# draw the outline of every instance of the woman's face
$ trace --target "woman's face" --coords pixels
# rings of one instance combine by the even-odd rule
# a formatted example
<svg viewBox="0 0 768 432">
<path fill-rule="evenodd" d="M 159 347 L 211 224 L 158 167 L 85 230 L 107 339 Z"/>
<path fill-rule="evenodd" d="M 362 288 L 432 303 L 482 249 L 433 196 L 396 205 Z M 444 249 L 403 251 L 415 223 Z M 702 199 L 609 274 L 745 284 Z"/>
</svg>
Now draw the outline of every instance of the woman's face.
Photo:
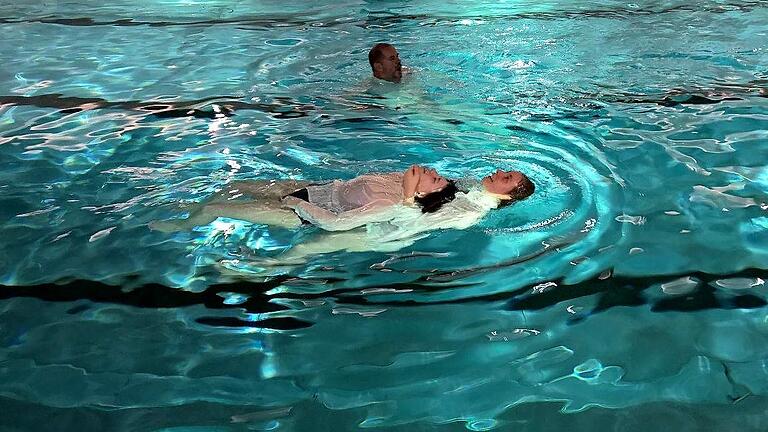
<svg viewBox="0 0 768 432">
<path fill-rule="evenodd" d="M 415 165 L 407 170 L 405 174 L 406 178 L 416 182 L 415 194 L 424 195 L 434 192 L 440 191 L 448 185 L 448 181 L 433 169 Z"/>
<path fill-rule="evenodd" d="M 482 179 L 482 184 L 488 192 L 500 195 L 509 195 L 511 191 L 515 190 L 523 184 L 525 177 L 523 174 L 517 171 L 506 171 L 498 170 L 495 173 Z"/>
</svg>

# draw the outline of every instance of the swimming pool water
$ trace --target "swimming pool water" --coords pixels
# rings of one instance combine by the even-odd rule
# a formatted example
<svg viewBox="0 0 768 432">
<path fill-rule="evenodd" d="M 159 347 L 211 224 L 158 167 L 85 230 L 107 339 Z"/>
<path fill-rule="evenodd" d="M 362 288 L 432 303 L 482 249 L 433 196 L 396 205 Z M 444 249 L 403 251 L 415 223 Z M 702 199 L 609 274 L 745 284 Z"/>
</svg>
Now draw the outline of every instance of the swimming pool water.
<svg viewBox="0 0 768 432">
<path fill-rule="evenodd" d="M 207 1 L 59 2 L 32 5 L 0 4 L 0 60 L 0 366 L 0 427 L 10 430 L 39 430 L 39 419 L 59 430 L 443 430 L 647 430 L 765 430 L 768 420 L 768 314 L 765 283 L 768 265 L 768 9 L 763 1 L 651 2 L 211 2 Z M 462 231 L 440 231 L 394 254 L 332 252 L 300 266 L 271 268 L 263 262 L 304 239 L 304 234 L 224 219 L 188 233 L 166 234 L 150 231 L 146 223 L 178 214 L 179 205 L 199 201 L 234 180 L 277 178 L 330 179 L 404 169 L 416 162 L 454 177 L 482 177 L 498 168 L 524 170 L 538 186 L 532 198 L 488 215 L 479 225 Z M 394 43 L 412 74 L 399 86 L 370 79 L 367 50 L 381 40 Z"/>
</svg>

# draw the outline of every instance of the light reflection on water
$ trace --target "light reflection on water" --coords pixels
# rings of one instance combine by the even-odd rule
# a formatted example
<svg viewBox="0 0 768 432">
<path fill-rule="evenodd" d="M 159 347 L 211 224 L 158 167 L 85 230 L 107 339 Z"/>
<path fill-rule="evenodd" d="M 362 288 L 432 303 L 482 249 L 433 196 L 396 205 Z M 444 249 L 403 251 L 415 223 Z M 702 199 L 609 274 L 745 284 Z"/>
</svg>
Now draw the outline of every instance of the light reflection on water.
<svg viewBox="0 0 768 432">
<path fill-rule="evenodd" d="M 727 417 L 726 405 L 740 399 L 745 407 L 768 392 L 764 268 L 768 258 L 768 177 L 763 161 L 768 154 L 768 60 L 763 43 L 768 15 L 758 2 L 598 4 L 518 3 L 471 4 L 350 2 L 338 4 L 153 2 L 140 8 L 120 3 L 80 10 L 30 5 L 0 5 L 9 40 L 0 49 L 0 161 L 0 275 L 4 285 L 30 285 L 82 278 L 130 288 L 156 282 L 188 291 L 192 297 L 140 300 L 101 287 L 64 300 L 40 293 L 2 301 L 3 404 L 24 403 L 75 410 L 103 406 L 135 409 L 204 403 L 232 414 L 225 426 L 293 429 L 312 412 L 351 413 L 347 425 L 463 427 L 480 431 L 524 422 L 539 431 L 536 418 L 509 420 L 519 405 L 555 401 L 576 420 L 596 406 L 626 411 L 628 418 L 655 410 L 653 403 L 682 403 L 696 424 L 707 415 L 692 408 L 713 404 Z M 178 205 L 202 200 L 230 181 L 257 178 L 334 179 L 376 171 L 401 170 L 414 162 L 429 165 L 452 177 L 480 177 L 498 168 L 525 170 L 538 186 L 533 198 L 496 212 L 469 230 L 438 232 L 395 254 L 334 252 L 298 266 L 276 268 L 262 264 L 313 233 L 274 230 L 230 220 L 171 236 L 148 231 L 147 221 L 176 215 Z M 413 75 L 397 86 L 368 79 L 367 49 L 381 39 L 395 42 Z M 638 277 L 631 290 L 617 282 L 610 293 L 594 286 L 624 277 Z M 252 305 L 259 296 L 285 308 L 262 310 Z M 245 282 L 272 284 L 267 293 L 249 293 Z M 48 340 L 66 341 L 66 349 L 52 347 Z M 764 430 L 764 415 L 749 427 Z M 211 284 L 232 283 L 214 293 Z M 158 308 L 134 308 L 144 300 Z M 183 425 L 156 422 L 157 428 Z"/>
</svg>

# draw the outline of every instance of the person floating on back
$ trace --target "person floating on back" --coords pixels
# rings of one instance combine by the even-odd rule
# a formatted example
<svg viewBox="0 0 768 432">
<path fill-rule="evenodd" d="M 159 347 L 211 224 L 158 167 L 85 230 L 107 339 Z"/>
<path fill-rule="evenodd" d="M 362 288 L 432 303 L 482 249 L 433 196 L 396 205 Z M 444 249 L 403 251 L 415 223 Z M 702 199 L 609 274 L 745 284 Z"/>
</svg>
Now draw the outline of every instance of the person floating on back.
<svg viewBox="0 0 768 432">
<path fill-rule="evenodd" d="M 235 182 L 209 200 L 189 208 L 189 218 L 152 222 L 149 228 L 162 231 L 177 231 L 208 224 L 219 217 L 226 217 L 278 227 L 293 228 L 301 226 L 303 220 L 326 231 L 347 231 L 370 223 L 390 220 L 393 208 L 402 205 L 419 208 L 422 213 L 435 212 L 445 203 L 454 199 L 456 191 L 454 183 L 439 175 L 434 169 L 414 165 L 403 172 L 379 173 L 362 175 L 350 180 L 319 182 L 288 180 L 263 180 Z M 240 197 L 248 197 L 243 201 Z"/>
<path fill-rule="evenodd" d="M 235 182 L 207 201 L 189 208 L 189 218 L 151 222 L 150 229 L 168 232 L 183 230 L 210 223 L 220 216 L 275 227 L 298 229 L 304 221 L 320 229 L 315 235 L 295 245 L 279 257 L 280 262 L 302 263 L 310 256 L 342 250 L 391 252 L 409 246 L 432 231 L 446 229 L 465 229 L 476 224 L 490 211 L 525 199 L 534 193 L 535 186 L 526 175 L 517 171 L 497 171 L 466 191 L 458 191 L 454 182 L 446 179 L 432 169 L 414 165 L 402 173 L 366 174 L 351 180 L 326 182 L 283 180 L 262 180 Z"/>
</svg>

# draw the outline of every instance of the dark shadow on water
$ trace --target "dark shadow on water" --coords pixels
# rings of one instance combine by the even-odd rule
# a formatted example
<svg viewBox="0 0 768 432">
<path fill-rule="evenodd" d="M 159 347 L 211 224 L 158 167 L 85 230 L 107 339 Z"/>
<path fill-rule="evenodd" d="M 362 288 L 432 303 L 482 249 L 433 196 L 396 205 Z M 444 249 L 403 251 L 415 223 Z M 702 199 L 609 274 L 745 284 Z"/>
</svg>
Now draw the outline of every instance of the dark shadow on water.
<svg viewBox="0 0 768 432">
<path fill-rule="evenodd" d="M 142 285 L 130 290 L 117 286 L 91 281 L 74 281 L 58 284 L 46 284 L 31 286 L 0 286 L 0 300 L 24 297 L 53 302 L 71 302 L 86 300 L 96 303 L 110 303 L 142 308 L 177 308 L 200 305 L 212 310 L 226 309 L 256 313 L 287 311 L 291 309 L 272 300 L 307 300 L 332 299 L 335 303 L 373 306 L 414 307 L 432 305 L 483 302 L 504 302 L 506 309 L 519 311 L 544 309 L 573 299 L 596 296 L 595 307 L 574 315 L 569 322 L 575 323 L 612 308 L 650 305 L 652 312 L 690 312 L 708 309 L 758 309 L 768 305 L 766 299 L 755 294 L 716 289 L 712 286 L 716 280 L 730 278 L 768 278 L 768 270 L 749 269 L 727 275 L 695 273 L 684 275 L 597 278 L 571 285 L 563 284 L 562 280 L 551 281 L 557 286 L 543 292 L 537 288 L 540 284 L 487 295 L 428 302 L 415 300 L 409 296 L 427 293 L 435 293 L 448 289 L 455 291 L 475 284 L 430 284 L 422 278 L 412 282 L 375 286 L 379 288 L 411 291 L 399 300 L 376 301 L 377 297 L 363 294 L 364 288 L 346 289 L 333 289 L 321 292 L 303 293 L 296 290 L 272 295 L 266 292 L 278 287 L 294 286 L 298 283 L 325 286 L 341 280 L 305 279 L 281 276 L 265 282 L 237 282 L 212 285 L 201 292 L 192 292 L 157 284 Z M 232 317 L 202 317 L 196 321 L 207 325 L 225 327 L 253 327 L 289 330 L 309 327 L 311 323 L 291 317 L 271 316 L 260 321 L 247 321 Z M 684 294 L 662 295 L 648 290 L 685 275 L 699 282 L 696 288 Z M 244 301 L 234 304 L 226 303 L 225 299 L 230 292 L 245 296 Z M 88 305 L 77 305 L 68 310 L 68 314 L 77 314 L 89 309 Z"/>
<path fill-rule="evenodd" d="M 637 17 L 662 15 L 672 13 L 709 13 L 718 14 L 739 12 L 744 13 L 766 6 L 764 1 L 744 1 L 738 2 L 708 4 L 692 3 L 666 7 L 642 7 L 638 6 L 621 8 L 568 9 L 534 12 L 500 13 L 485 15 L 463 15 L 459 16 L 432 14 L 399 14 L 386 11 L 373 11 L 362 14 L 359 19 L 342 19 L 338 16 L 322 18 L 299 14 L 261 15 L 245 15 L 206 19 L 190 20 L 181 18 L 156 20 L 126 18 L 116 19 L 101 19 L 84 16 L 71 18 L 52 15 L 19 18 L 7 17 L 0 18 L 0 24 L 45 24 L 78 27 L 106 26 L 115 27 L 190 27 L 233 26 L 245 30 L 265 30 L 276 28 L 313 26 L 318 27 L 333 27 L 347 25 L 354 25 L 364 28 L 376 28 L 411 23 L 423 26 L 435 25 L 466 19 L 481 19 L 485 21 L 540 20 L 546 21 L 557 20 L 607 19 L 624 20 Z"/>
<path fill-rule="evenodd" d="M 284 311 L 290 308 L 272 302 L 266 292 L 286 282 L 290 277 L 277 277 L 265 283 L 232 283 L 224 285 L 213 285 L 202 292 L 192 292 L 157 284 L 142 285 L 130 290 L 120 287 L 99 282 L 79 280 L 60 284 L 44 284 L 32 286 L 0 286 L 0 300 L 22 297 L 33 298 L 50 302 L 73 302 L 83 300 L 99 303 L 119 304 L 132 307 L 157 309 L 168 308 L 179 308 L 200 305 L 212 310 L 227 309 L 243 310 L 250 313 L 264 313 Z M 309 327 L 311 323 L 291 317 L 271 317 L 258 321 L 245 321 L 238 318 L 222 317 L 201 317 L 196 320 L 203 324 L 214 326 L 267 328 L 279 330 L 288 330 Z M 247 294 L 247 298 L 241 303 L 229 304 L 224 302 L 223 293 L 234 293 Z M 77 305 L 68 310 L 68 314 L 78 314 L 90 309 L 90 305 Z"/>
<path fill-rule="evenodd" d="M 248 103 L 227 96 L 213 97 L 196 100 L 172 102 L 110 101 L 100 98 L 90 98 L 67 96 L 58 93 L 33 96 L 20 96 L 10 95 L 0 96 L 0 106 L 31 106 L 41 108 L 50 108 L 58 110 L 61 114 L 72 114 L 80 112 L 101 109 L 124 110 L 141 112 L 157 118 L 186 118 L 184 117 L 211 119 L 230 117 L 237 111 L 246 110 L 254 110 L 268 113 L 279 119 L 287 119 L 307 116 L 309 112 L 315 110 L 314 106 L 296 102 L 286 98 L 275 98 L 275 103 Z"/>
<path fill-rule="evenodd" d="M 227 96 L 210 97 L 196 100 L 160 102 L 156 101 L 111 101 L 101 98 L 68 96 L 58 93 L 30 96 L 0 95 L 0 106 L 26 106 L 54 109 L 64 115 L 100 109 L 119 110 L 143 113 L 149 118 L 183 118 L 216 119 L 234 116 L 238 111 L 253 110 L 268 113 L 278 119 L 289 119 L 305 117 L 314 112 L 318 112 L 318 107 L 311 104 L 303 104 L 286 97 L 275 97 L 273 103 L 250 103 Z M 577 112 L 558 115 L 531 113 L 531 121 L 551 121 L 567 118 L 598 118 L 602 116 L 599 112 L 607 104 L 647 104 L 673 108 L 694 105 L 709 105 L 741 101 L 753 97 L 768 98 L 768 82 L 756 80 L 746 83 L 733 83 L 714 90 L 691 89 L 687 90 L 673 89 L 661 94 L 634 94 L 630 93 L 604 94 L 577 93 L 573 95 L 574 102 L 582 108 Z M 374 116 L 357 116 L 333 120 L 340 125 L 356 124 L 373 128 L 394 124 L 395 122 Z M 461 119 L 443 119 L 445 123 L 457 126 L 465 124 Z M 510 125 L 506 128 L 512 131 L 527 131 L 523 126 Z M 489 112 L 485 115 L 507 115 L 507 112 Z M 325 114 L 319 114 L 320 119 L 326 118 Z"/>
<path fill-rule="evenodd" d="M 269 318 L 259 321 L 248 321 L 232 317 L 201 317 L 194 320 L 198 323 L 216 327 L 245 328 L 266 328 L 278 330 L 293 330 L 310 327 L 312 323 L 294 318 L 285 317 L 277 318 Z"/>
<path fill-rule="evenodd" d="M 134 407 L 116 409 L 92 406 L 63 408 L 46 406 L 3 396 L 0 400 L 0 429 L 12 431 L 38 431 L 43 423 L 50 430 L 75 430 L 83 432 L 130 430 L 154 430 L 190 427 L 196 429 L 203 427 L 236 431 L 264 430 L 277 422 L 287 430 L 322 432 L 333 432 L 359 429 L 359 422 L 370 414 L 369 407 L 345 409 L 329 409 L 316 400 L 302 400 L 289 405 L 264 404 L 238 405 L 209 402 L 182 402 L 172 406 Z M 575 432 L 609 431 L 644 432 L 651 430 L 684 432 L 693 431 L 721 431 L 762 432 L 768 429 L 768 415 L 765 411 L 768 401 L 765 397 L 752 396 L 738 402 L 729 404 L 695 404 L 680 402 L 654 402 L 618 409 L 595 407 L 580 412 L 564 414 L 560 410 L 563 403 L 553 402 L 523 403 L 511 407 L 499 416 L 496 430 L 505 431 L 509 430 L 533 432 L 564 430 Z M 466 424 L 460 421 L 443 424 L 432 423 L 425 419 L 398 426 L 365 427 L 372 432 L 410 432 L 417 431 L 454 432 L 467 431 Z"/>
</svg>

